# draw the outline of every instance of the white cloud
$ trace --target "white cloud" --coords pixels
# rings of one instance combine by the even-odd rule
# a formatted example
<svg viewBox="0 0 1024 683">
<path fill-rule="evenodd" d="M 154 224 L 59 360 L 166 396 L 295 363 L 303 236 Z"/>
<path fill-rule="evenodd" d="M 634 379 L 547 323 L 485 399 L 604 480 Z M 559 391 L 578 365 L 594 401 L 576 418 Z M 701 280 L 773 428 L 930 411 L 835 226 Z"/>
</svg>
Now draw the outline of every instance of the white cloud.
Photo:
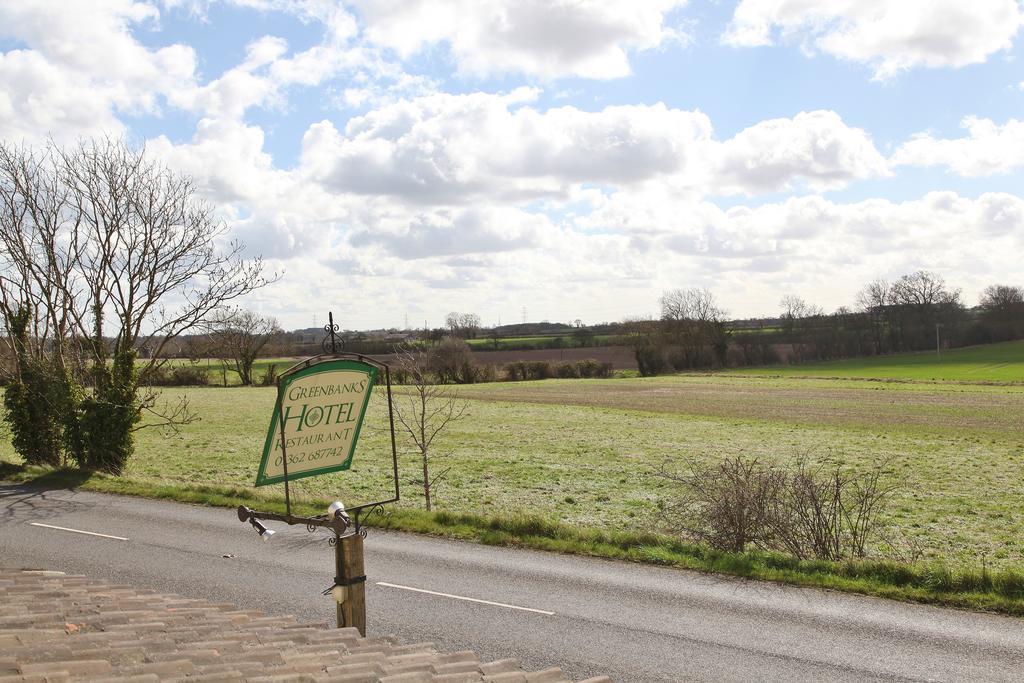
<svg viewBox="0 0 1024 683">
<path fill-rule="evenodd" d="M 677 37 L 666 16 L 678 2 L 513 2 L 360 3 L 358 17 L 331 0 L 232 0 L 258 10 L 287 11 L 327 27 L 319 44 L 294 50 L 281 36 L 255 34 L 236 66 L 197 83 L 191 47 L 148 48 L 133 36 L 160 27 L 155 4 L 102 0 L 84 9 L 76 2 L 60 13 L 42 2 L 0 6 L 0 33 L 17 41 L 0 59 L 0 135 L 33 137 L 54 130 L 69 136 L 124 129 L 118 117 L 130 112 L 159 113 L 165 101 L 199 119 L 189 141 L 179 144 L 181 116 L 146 144 L 150 153 L 195 179 L 201 195 L 215 202 L 237 237 L 287 270 L 287 278 L 255 298 L 272 309 L 280 301 L 304 302 L 283 324 L 297 327 L 342 291 L 359 291 L 345 319 L 360 327 L 400 323 L 402 313 L 436 322 L 448 310 L 478 310 L 487 320 L 527 305 L 530 318 L 613 320 L 654 309 L 661 289 L 708 285 L 737 316 L 773 311 L 780 291 L 796 291 L 829 308 L 850 302 L 860 284 L 875 277 L 930 267 L 968 288 L 985 285 L 990 273 L 1016 272 L 1024 241 L 1024 200 L 1012 194 L 933 192 L 913 201 L 867 200 L 845 205 L 819 193 L 889 174 L 889 165 L 942 165 L 971 176 L 1014 171 L 1024 159 L 1024 123 L 968 118 L 960 139 L 922 133 L 899 147 L 887 163 L 868 134 L 827 109 L 757 122 L 731 136 L 717 136 L 706 113 L 658 104 L 541 106 L 541 91 L 524 86 L 505 93 L 435 93 L 450 74 L 409 75 L 395 58 L 428 52 L 431 64 L 448 55 L 462 74 L 607 77 L 629 73 L 631 56 Z M 955 41 L 943 39 L 946 23 L 960 21 L 954 6 L 942 2 L 919 23 L 901 21 L 871 34 L 876 22 L 920 12 L 921 3 L 802 3 L 779 0 L 756 16 L 747 0 L 737 9 L 737 43 L 799 39 L 814 49 L 872 65 L 882 77 L 913 66 L 953 65 L 986 59 L 1017 32 L 1012 12 L 997 30 L 990 30 L 991 11 L 961 22 Z M 317 87 L 324 104 L 343 100 L 363 112 L 347 121 L 309 108 L 307 125 L 298 162 L 287 168 L 274 165 L 263 129 L 246 116 L 256 107 L 287 109 L 295 87 Z M 714 197 L 780 192 L 803 194 L 754 206 L 717 206 Z M 168 0 L 160 7 L 189 7 L 201 15 L 206 0 Z M 281 142 L 296 133 L 293 116 L 277 130 Z"/>
<path fill-rule="evenodd" d="M 188 143 L 176 145 L 163 135 L 146 142 L 146 152 L 158 157 L 176 170 L 193 178 L 204 196 L 217 203 L 226 204 L 241 201 L 253 201 L 265 197 L 286 174 L 273 168 L 271 157 L 263 151 L 264 133 L 259 127 L 228 120 L 203 119 L 198 124 L 192 140 Z"/>
<path fill-rule="evenodd" d="M 624 76 L 630 73 L 629 52 L 655 48 L 670 40 L 683 40 L 682 32 L 665 24 L 668 11 L 686 4 L 683 0 L 353 0 L 363 24 L 365 37 L 374 44 L 394 50 L 405 58 L 438 43 L 447 43 L 460 72 L 478 76 L 519 73 L 546 78 L 573 76 L 604 79 Z"/>
<path fill-rule="evenodd" d="M 800 112 L 792 119 L 775 119 L 763 121 L 742 131 L 722 145 L 717 175 L 720 181 L 749 194 L 787 190 L 795 180 L 802 180 L 814 189 L 821 190 L 842 187 L 853 180 L 888 175 L 886 163 L 864 130 L 847 126 L 835 112 L 831 111 Z"/>
<path fill-rule="evenodd" d="M 248 252 L 278 259 L 326 257 L 325 243 L 338 240 L 343 233 L 342 225 L 365 225 L 378 219 L 389 210 L 373 201 L 354 201 L 346 197 L 324 192 L 318 183 L 311 182 L 303 169 L 286 170 L 275 167 L 272 158 L 264 149 L 264 131 L 258 126 L 231 119 L 202 119 L 191 141 L 176 145 L 163 135 L 147 141 L 146 151 L 176 171 L 190 176 L 195 182 L 199 196 L 212 202 L 226 221 L 232 225 L 232 234 L 245 244 Z"/>
<path fill-rule="evenodd" d="M 1015 272 L 1018 250 L 1024 248 L 1024 198 L 1004 193 L 986 193 L 974 200 L 951 192 L 932 192 L 916 200 L 900 202 L 878 199 L 843 204 L 812 195 L 754 207 L 740 206 L 723 209 L 707 202 L 678 202 L 670 195 L 625 190 L 610 196 L 605 204 L 576 222 L 580 230 L 594 229 L 636 231 L 641 213 L 642 242 L 657 258 L 650 259 L 651 278 L 663 287 L 705 285 L 717 292 L 727 308 L 737 315 L 753 315 L 775 310 L 780 291 L 797 291 L 829 309 L 850 304 L 859 286 L 878 276 L 894 277 L 924 267 L 942 272 L 949 281 L 978 290 L 999 273 Z M 647 297 L 653 302 L 659 289 L 650 284 Z"/>
<path fill-rule="evenodd" d="M 650 107 L 611 107 L 592 113 L 568 107 L 541 112 L 529 106 L 515 106 L 535 93 L 520 89 L 508 95 L 435 95 L 398 102 L 351 119 L 342 134 L 327 120 L 310 128 L 303 141 L 303 163 L 332 191 L 396 196 L 415 203 L 463 203 L 486 197 L 491 201 L 525 200 L 561 195 L 574 183 L 629 183 L 684 170 L 692 147 L 710 136 L 710 123 L 703 113 L 669 109 L 660 104 Z"/>
<path fill-rule="evenodd" d="M 371 245 L 382 245 L 389 253 L 404 259 L 416 259 L 428 257 L 488 253 L 519 250 L 537 246 L 544 232 L 553 228 L 550 220 L 542 214 L 529 213 L 509 207 L 487 207 L 420 213 L 393 226 L 378 226 L 353 232 L 349 241 L 356 248 Z"/>
<path fill-rule="evenodd" d="M 37 52 L 26 50 L 14 50 L 0 54 L 0 137 L 15 140 L 39 140 L 50 134 L 61 140 L 72 140 L 81 135 L 94 134 L 101 131 L 121 132 L 124 128 L 112 110 L 110 99 L 99 98 L 90 84 L 54 64 Z"/>
<path fill-rule="evenodd" d="M 176 44 L 154 50 L 141 45 L 130 33 L 132 27 L 151 23 L 160 17 L 156 8 L 148 3 L 125 0 L 100 0 L 88 3 L 66 3 L 59 6 L 44 0 L 24 0 L 0 4 L 0 35 L 14 38 L 28 47 L 0 54 L 0 132 L 2 136 L 39 138 L 51 134 L 60 139 L 69 139 L 82 134 L 121 130 L 116 113 L 151 113 L 157 110 L 159 99 L 193 83 L 196 58 L 191 47 Z"/>
<path fill-rule="evenodd" d="M 237 68 L 243 71 L 250 71 L 274 62 L 279 59 L 286 53 L 288 48 L 287 41 L 279 37 L 267 35 L 249 43 L 246 48 L 246 59 Z"/>
<path fill-rule="evenodd" d="M 523 88 L 508 94 L 431 95 L 392 103 L 350 120 L 342 132 L 327 120 L 310 127 L 303 140 L 303 166 L 330 192 L 391 196 L 411 203 L 451 205 L 482 201 L 507 202 L 567 198 L 580 184 L 619 187 L 655 181 L 668 183 L 674 192 L 716 194 L 776 192 L 801 182 L 815 189 L 839 188 L 853 180 L 887 174 L 886 163 L 863 130 L 847 126 L 834 111 L 803 112 L 791 119 L 776 119 L 758 124 L 721 143 L 713 139 L 711 122 L 705 114 L 657 105 L 612 106 L 591 113 L 571 106 L 540 110 L 527 103 L 534 92 Z"/>
<path fill-rule="evenodd" d="M 741 0 L 723 39 L 728 44 L 747 47 L 773 44 L 778 39 L 797 39 L 809 50 L 816 49 L 840 58 L 871 65 L 876 79 L 889 78 L 902 71 L 917 67 L 958 67 L 985 62 L 993 53 L 1008 49 L 1024 22 L 1024 10 L 1018 0 L 899 0 Z"/>
<path fill-rule="evenodd" d="M 196 112 L 208 117 L 241 119 L 249 108 L 259 106 L 284 108 L 287 102 L 286 89 L 297 84 L 306 87 L 318 86 L 346 71 L 354 73 L 361 69 L 378 69 L 373 59 L 358 48 L 331 42 L 316 45 L 294 55 L 287 56 L 288 44 L 284 39 L 273 36 L 264 36 L 248 44 L 246 50 L 246 58 L 237 66 L 224 72 L 221 76 L 203 85 L 179 89 L 170 95 L 172 105 Z"/>
<path fill-rule="evenodd" d="M 1002 127 L 989 119 L 968 116 L 960 124 L 967 132 L 967 136 L 953 139 L 937 138 L 927 132 L 916 135 L 897 149 L 890 160 L 893 165 L 925 166 L 945 166 L 961 176 L 975 177 L 1009 173 L 1024 165 L 1024 121 L 1010 118 Z"/>
</svg>

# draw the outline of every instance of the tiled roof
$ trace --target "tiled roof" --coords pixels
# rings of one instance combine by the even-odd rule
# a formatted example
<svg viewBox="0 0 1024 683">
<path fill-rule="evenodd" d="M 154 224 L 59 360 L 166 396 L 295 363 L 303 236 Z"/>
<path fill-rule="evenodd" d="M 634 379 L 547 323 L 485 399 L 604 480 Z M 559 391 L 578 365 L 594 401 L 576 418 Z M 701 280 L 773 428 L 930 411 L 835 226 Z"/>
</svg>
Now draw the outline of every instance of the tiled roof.
<svg viewBox="0 0 1024 683">
<path fill-rule="evenodd" d="M 291 616 L 269 616 L 261 612 L 125 586 L 100 583 L 58 572 L 9 570 L 0 568 L 0 682 L 119 681 L 241 681 L 285 683 L 308 681 L 415 683 L 476 681 L 550 683 L 568 680 L 558 668 L 535 672 L 522 672 L 516 659 L 482 663 L 472 652 L 440 653 L 431 643 L 401 644 L 386 637 L 361 637 L 356 629 L 328 629 L 322 624 L 299 623 Z M 603 676 L 586 683 L 608 682 Z"/>
</svg>

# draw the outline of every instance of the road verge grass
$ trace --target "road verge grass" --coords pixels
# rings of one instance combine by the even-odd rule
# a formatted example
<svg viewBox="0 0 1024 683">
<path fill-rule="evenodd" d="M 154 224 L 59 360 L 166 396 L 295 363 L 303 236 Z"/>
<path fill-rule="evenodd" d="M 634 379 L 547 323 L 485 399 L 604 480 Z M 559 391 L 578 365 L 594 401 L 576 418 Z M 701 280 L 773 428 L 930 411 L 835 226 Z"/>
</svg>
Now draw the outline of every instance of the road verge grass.
<svg viewBox="0 0 1024 683">
<path fill-rule="evenodd" d="M 370 526 L 501 546 L 518 547 L 628 561 L 810 587 L 816 587 L 892 599 L 1024 616 L 1024 571 L 1015 567 L 996 569 L 950 566 L 942 563 L 908 564 L 884 560 L 808 561 L 774 553 L 757 552 L 727 553 L 653 533 L 575 527 L 528 515 L 485 516 L 476 514 L 439 511 L 430 513 L 414 509 L 392 509 L 386 517 L 374 517 L 366 522 Z M 258 499 L 249 488 L 201 485 L 191 487 L 125 479 L 68 468 L 52 469 L 0 462 L 0 480 L 51 489 L 68 488 L 230 508 L 243 504 L 269 511 L 284 513 L 283 498 Z M 322 513 L 330 500 L 303 500 L 293 505 L 293 513 L 309 515 Z"/>
</svg>

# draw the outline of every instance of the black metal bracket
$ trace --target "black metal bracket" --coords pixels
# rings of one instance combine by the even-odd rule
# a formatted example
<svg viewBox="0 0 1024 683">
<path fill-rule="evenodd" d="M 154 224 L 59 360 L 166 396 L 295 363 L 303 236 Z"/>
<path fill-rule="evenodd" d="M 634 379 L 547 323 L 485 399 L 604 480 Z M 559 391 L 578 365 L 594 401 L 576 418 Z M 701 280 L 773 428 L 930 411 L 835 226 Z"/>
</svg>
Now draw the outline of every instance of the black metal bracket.
<svg viewBox="0 0 1024 683">
<path fill-rule="evenodd" d="M 333 322 L 333 312 L 329 312 L 329 323 L 323 328 L 326 334 L 321 343 L 321 349 L 326 354 L 335 354 L 339 353 L 339 343 L 340 345 L 340 350 L 344 351 L 346 340 L 336 334 L 340 331 L 339 326 Z"/>
<path fill-rule="evenodd" d="M 334 531 L 336 537 L 344 536 L 351 524 L 340 515 L 336 515 L 332 518 L 327 515 L 320 515 L 313 517 L 306 517 L 253 510 L 241 504 L 236 510 L 240 521 L 245 522 L 255 519 L 281 521 L 291 525 L 304 524 L 311 533 L 322 527 L 326 527 Z"/>
</svg>

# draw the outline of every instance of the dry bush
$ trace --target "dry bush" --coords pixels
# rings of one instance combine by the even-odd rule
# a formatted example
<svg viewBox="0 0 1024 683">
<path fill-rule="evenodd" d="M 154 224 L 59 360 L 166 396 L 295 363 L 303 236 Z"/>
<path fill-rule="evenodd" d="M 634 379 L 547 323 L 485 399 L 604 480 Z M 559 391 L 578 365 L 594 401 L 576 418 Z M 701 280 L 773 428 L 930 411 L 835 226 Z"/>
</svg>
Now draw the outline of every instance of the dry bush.
<svg viewBox="0 0 1024 683">
<path fill-rule="evenodd" d="M 837 560 L 846 557 L 864 557 L 870 540 L 881 533 L 881 516 L 897 487 L 887 481 L 885 463 L 878 464 L 864 472 L 854 472 L 840 465 L 815 465 L 802 458 L 789 468 L 767 465 L 754 458 L 737 456 L 712 464 L 687 462 L 682 471 L 671 471 L 664 465 L 658 475 L 677 485 L 675 499 L 661 506 L 662 525 L 675 533 L 707 544 L 717 549 L 738 552 L 751 546 L 766 550 L 782 551 L 800 559 Z"/>
<path fill-rule="evenodd" d="M 659 475 L 678 485 L 678 497 L 673 501 L 662 505 L 661 513 L 662 520 L 670 530 L 722 550 L 741 552 L 750 544 L 763 545 L 763 535 L 768 527 L 766 517 L 777 494 L 777 477 L 775 471 L 756 460 L 736 456 L 714 464 L 687 462 L 684 470 L 673 472 L 663 465 Z"/>
<path fill-rule="evenodd" d="M 144 386 L 206 386 L 210 384 L 209 373 L 207 368 L 196 363 L 191 363 L 187 365 L 151 365 L 139 373 L 139 385 Z"/>
</svg>

